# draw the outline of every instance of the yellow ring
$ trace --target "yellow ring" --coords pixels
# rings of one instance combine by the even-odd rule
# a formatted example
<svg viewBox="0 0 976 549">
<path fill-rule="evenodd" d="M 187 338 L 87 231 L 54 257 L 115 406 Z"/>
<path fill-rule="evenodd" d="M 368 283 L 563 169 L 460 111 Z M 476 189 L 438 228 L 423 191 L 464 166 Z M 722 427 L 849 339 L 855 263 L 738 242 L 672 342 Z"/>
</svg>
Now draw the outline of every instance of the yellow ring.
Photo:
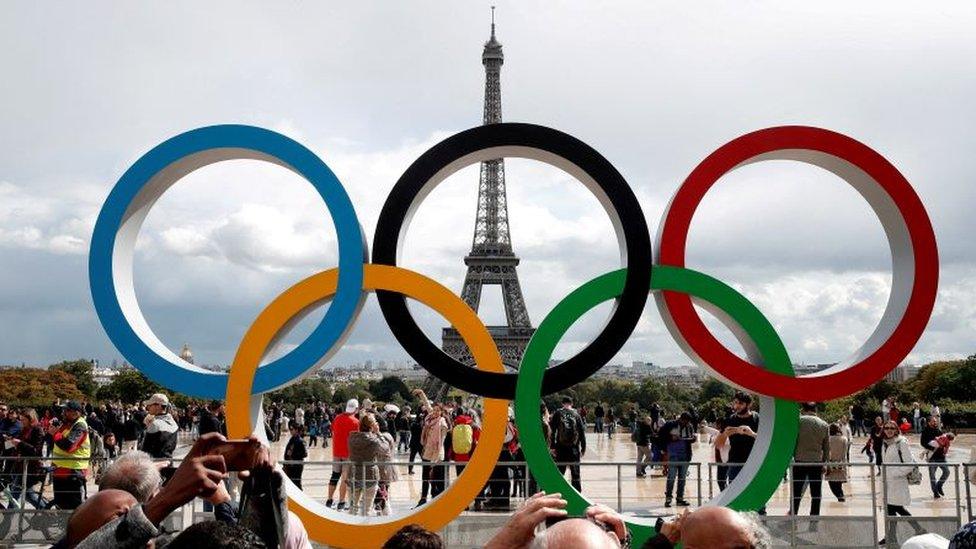
<svg viewBox="0 0 976 549">
<path fill-rule="evenodd" d="M 485 485 L 498 459 L 508 420 L 508 400 L 484 399 L 483 428 L 478 446 L 459 479 L 438 497 L 415 513 L 388 522 L 366 522 L 366 517 L 339 515 L 306 495 L 286 479 L 289 509 L 301 518 L 312 540 L 332 546 L 347 548 L 379 547 L 400 528 L 409 524 L 418 524 L 435 531 L 442 529 L 465 509 Z M 229 373 L 226 401 L 228 436 L 242 439 L 256 432 L 263 396 L 251 394 L 255 373 L 265 353 L 278 336 L 298 315 L 335 295 L 339 269 L 332 269 L 314 275 L 294 285 L 271 302 L 259 315 L 242 340 Z M 444 316 L 458 331 L 470 349 L 479 369 L 492 372 L 505 372 L 499 352 L 486 328 L 474 312 L 458 297 L 445 287 L 419 273 L 392 266 L 365 264 L 363 285 L 366 291 L 384 290 L 399 292 L 424 304 Z M 332 514 L 355 522 L 344 522 L 326 516 Z"/>
</svg>

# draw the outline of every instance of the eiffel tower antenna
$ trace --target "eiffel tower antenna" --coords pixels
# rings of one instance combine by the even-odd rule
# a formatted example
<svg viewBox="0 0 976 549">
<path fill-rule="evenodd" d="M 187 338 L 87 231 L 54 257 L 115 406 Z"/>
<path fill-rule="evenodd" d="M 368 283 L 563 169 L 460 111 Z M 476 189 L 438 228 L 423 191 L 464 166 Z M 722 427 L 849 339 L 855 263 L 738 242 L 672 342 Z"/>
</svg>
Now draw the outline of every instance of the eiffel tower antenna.
<svg viewBox="0 0 976 549">
<path fill-rule="evenodd" d="M 516 269 L 520 261 L 513 251 L 508 216 L 504 160 L 500 158 L 481 162 L 477 210 L 471 251 L 464 259 L 467 271 L 460 296 L 474 311 L 478 312 L 483 285 L 501 285 L 507 325 L 487 327 L 498 347 L 505 365 L 510 369 L 517 369 L 525 349 L 534 331 L 525 304 Z M 483 49 L 482 60 L 486 72 L 483 118 L 484 125 L 502 122 L 500 72 L 504 59 L 502 46 L 495 35 L 494 6 L 492 6 L 491 34 Z M 473 360 L 467 347 L 454 328 L 445 328 L 442 333 L 442 345 L 445 352 L 465 364 L 473 365 Z M 448 388 L 445 384 L 432 382 L 427 393 L 433 400 L 443 400 Z"/>
</svg>

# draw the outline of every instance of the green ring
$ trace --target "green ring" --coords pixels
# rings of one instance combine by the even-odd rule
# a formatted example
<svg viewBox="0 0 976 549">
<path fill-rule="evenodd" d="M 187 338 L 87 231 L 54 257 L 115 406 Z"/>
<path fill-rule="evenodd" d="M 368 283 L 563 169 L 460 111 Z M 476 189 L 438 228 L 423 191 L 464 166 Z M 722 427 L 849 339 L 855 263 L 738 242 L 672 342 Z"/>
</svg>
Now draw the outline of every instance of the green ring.
<svg viewBox="0 0 976 549">
<path fill-rule="evenodd" d="M 560 492 L 568 502 L 567 511 L 571 514 L 581 514 L 592 504 L 571 486 L 559 472 L 550 454 L 538 413 L 543 375 L 556 345 L 575 321 L 596 306 L 621 295 L 627 270 L 621 269 L 593 279 L 572 292 L 555 307 L 539 326 L 526 349 L 520 366 L 515 399 L 515 417 L 525 458 L 541 489 L 551 493 Z M 794 376 L 792 365 L 784 345 L 770 323 L 754 305 L 731 287 L 707 275 L 685 268 L 655 265 L 650 289 L 682 292 L 712 304 L 731 317 L 750 337 L 764 359 L 765 367 L 774 372 Z M 727 505 L 735 510 L 755 510 L 763 507 L 778 487 L 790 463 L 794 451 L 798 429 L 799 408 L 796 402 L 775 398 L 773 428 L 770 437 L 769 448 L 756 473 L 750 479 L 741 474 L 733 483 L 746 483 L 746 488 Z M 626 521 L 636 547 L 657 533 L 651 525 Z"/>
</svg>

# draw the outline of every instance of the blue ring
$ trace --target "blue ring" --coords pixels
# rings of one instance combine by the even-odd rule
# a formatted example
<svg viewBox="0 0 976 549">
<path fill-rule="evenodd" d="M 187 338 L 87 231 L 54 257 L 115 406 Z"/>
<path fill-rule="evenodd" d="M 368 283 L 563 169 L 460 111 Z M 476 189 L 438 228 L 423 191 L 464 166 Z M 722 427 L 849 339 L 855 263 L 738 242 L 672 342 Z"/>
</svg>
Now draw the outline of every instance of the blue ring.
<svg viewBox="0 0 976 549">
<path fill-rule="evenodd" d="M 161 171 L 188 156 L 218 149 L 244 149 L 243 158 L 253 158 L 253 152 L 281 163 L 309 181 L 324 201 L 331 214 L 337 233 L 339 274 L 337 291 L 323 319 L 300 345 L 285 355 L 259 369 L 254 382 L 254 392 L 259 393 L 270 391 L 294 381 L 338 347 L 351 327 L 363 303 L 363 266 L 368 254 L 364 235 L 349 196 L 336 176 L 320 158 L 296 141 L 270 130 L 244 125 L 220 125 L 200 128 L 180 134 L 158 145 L 137 160 L 122 176 L 109 195 L 100 212 L 94 228 L 89 259 L 90 287 L 97 315 L 110 340 L 127 360 L 154 381 L 171 389 L 200 398 L 221 399 L 226 396 L 227 373 L 190 370 L 157 354 L 134 330 L 123 313 L 113 276 L 113 257 L 116 241 L 127 210 L 143 188 Z"/>
</svg>

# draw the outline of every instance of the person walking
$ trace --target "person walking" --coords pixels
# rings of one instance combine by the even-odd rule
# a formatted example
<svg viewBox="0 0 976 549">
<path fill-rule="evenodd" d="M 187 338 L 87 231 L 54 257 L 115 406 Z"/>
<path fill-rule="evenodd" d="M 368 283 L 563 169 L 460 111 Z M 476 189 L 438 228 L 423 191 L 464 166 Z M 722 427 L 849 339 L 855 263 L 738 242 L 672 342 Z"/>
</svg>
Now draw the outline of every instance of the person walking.
<svg viewBox="0 0 976 549">
<path fill-rule="evenodd" d="M 303 462 L 308 454 L 307 450 L 303 437 L 303 427 L 295 421 L 290 424 L 289 429 L 290 437 L 286 445 L 284 452 L 284 460 L 297 463 L 286 463 L 282 465 L 282 469 L 285 475 L 300 489 L 302 489 L 302 477 L 304 465 Z"/>
<path fill-rule="evenodd" d="M 612 406 L 609 406 L 607 410 L 605 421 L 606 421 L 605 426 L 607 434 L 607 439 L 612 439 L 615 433 L 616 429 L 616 418 L 614 414 Z"/>
<path fill-rule="evenodd" d="M 637 451 L 636 466 L 636 477 L 641 478 L 646 477 L 646 469 L 652 458 L 651 449 L 651 443 L 654 433 L 650 415 L 645 414 L 639 423 L 635 435 L 635 442 Z"/>
<path fill-rule="evenodd" d="M 866 433 L 864 422 L 865 416 L 864 408 L 860 402 L 855 402 L 849 409 L 852 433 L 856 436 L 864 436 Z"/>
<path fill-rule="evenodd" d="M 875 424 L 871 429 L 865 447 L 874 456 L 875 464 L 879 466 L 882 464 L 883 458 L 884 428 L 885 420 L 880 416 L 875 417 Z M 881 475 L 880 470 L 876 474 Z"/>
<path fill-rule="evenodd" d="M 397 413 L 393 422 L 395 426 L 396 435 L 398 440 L 396 448 L 397 453 L 406 453 L 410 451 L 411 435 L 411 429 L 409 413 L 409 408 L 405 408 Z"/>
<path fill-rule="evenodd" d="M 913 403 L 912 418 L 913 427 L 915 433 L 921 433 L 926 423 L 925 419 L 921 412 L 920 403 L 916 401 Z"/>
<path fill-rule="evenodd" d="M 827 466 L 825 476 L 828 483 L 828 487 L 839 502 L 845 502 L 845 495 L 843 489 L 843 483 L 847 482 L 848 478 L 847 455 L 848 441 L 842 432 L 841 426 L 836 424 L 831 424 L 829 428 L 829 456 L 828 460 L 831 464 Z"/>
<path fill-rule="evenodd" d="M 690 505 L 684 498 L 688 467 L 692 457 L 692 444 L 696 437 L 695 430 L 690 412 L 682 412 L 677 420 L 665 423 L 660 429 L 659 434 L 664 452 L 663 458 L 667 466 L 667 477 L 665 491 L 665 507 L 672 507 L 672 494 L 676 495 L 676 503 L 680 506 L 686 506 Z M 675 483 L 677 479 L 677 488 L 675 493 Z"/>
<path fill-rule="evenodd" d="M 804 401 L 801 405 L 801 414 L 799 418 L 798 434 L 794 453 L 792 510 L 793 516 L 798 516 L 800 504 L 807 486 L 809 484 L 811 497 L 810 516 L 816 516 L 820 514 L 824 465 L 830 458 L 829 431 L 828 424 L 816 414 L 816 403 Z"/>
<path fill-rule="evenodd" d="M 553 414 L 550 420 L 551 439 L 550 446 L 555 451 L 555 460 L 560 473 L 564 475 L 567 467 L 570 469 L 571 483 L 576 490 L 581 491 L 580 461 L 586 450 L 585 426 L 582 419 L 577 411 L 573 409 L 573 398 L 567 395 L 562 398 L 562 407 Z"/>
<path fill-rule="evenodd" d="M 888 466 L 885 472 L 885 486 L 887 497 L 885 503 L 887 516 L 912 516 L 907 508 L 911 502 L 909 475 L 914 473 L 916 463 L 907 439 L 900 434 L 900 429 L 895 421 L 889 420 L 882 425 L 883 438 L 882 449 L 882 463 Z M 893 543 L 895 547 L 899 546 L 895 537 L 898 528 L 886 528 L 888 535 L 877 544 Z M 914 520 L 908 522 L 918 534 L 924 533 L 924 529 Z"/>
<path fill-rule="evenodd" d="M 605 409 L 601 403 L 597 403 L 597 404 L 594 410 L 595 423 L 594 430 L 595 433 L 601 433 L 603 432 L 605 413 Z"/>
<path fill-rule="evenodd" d="M 926 453 L 927 460 L 931 465 L 927 468 L 930 481 L 930 487 L 934 498 L 938 499 L 945 496 L 943 489 L 945 483 L 950 475 L 949 468 L 945 465 L 946 461 L 947 448 L 941 445 L 939 439 L 943 434 L 939 426 L 938 419 L 934 416 L 930 416 L 925 427 L 921 432 L 920 442 Z M 936 480 L 936 470 L 941 472 L 940 478 Z"/>
<path fill-rule="evenodd" d="M 408 466 L 408 475 L 414 475 L 414 462 L 416 457 L 422 453 L 423 447 L 421 439 L 421 434 L 425 418 L 428 412 L 429 408 L 425 406 L 418 407 L 418 413 L 410 421 L 410 432 Z"/>
<path fill-rule="evenodd" d="M 333 469 L 330 479 L 326 503 L 326 507 L 332 507 L 337 485 L 339 501 L 336 505 L 336 510 L 340 511 L 345 508 L 347 489 L 346 482 L 349 477 L 349 439 L 352 433 L 357 432 L 360 428 L 360 422 L 357 416 L 359 405 L 358 400 L 354 398 L 347 400 L 345 412 L 337 415 L 332 427 L 334 436 L 333 452 Z"/>
</svg>

